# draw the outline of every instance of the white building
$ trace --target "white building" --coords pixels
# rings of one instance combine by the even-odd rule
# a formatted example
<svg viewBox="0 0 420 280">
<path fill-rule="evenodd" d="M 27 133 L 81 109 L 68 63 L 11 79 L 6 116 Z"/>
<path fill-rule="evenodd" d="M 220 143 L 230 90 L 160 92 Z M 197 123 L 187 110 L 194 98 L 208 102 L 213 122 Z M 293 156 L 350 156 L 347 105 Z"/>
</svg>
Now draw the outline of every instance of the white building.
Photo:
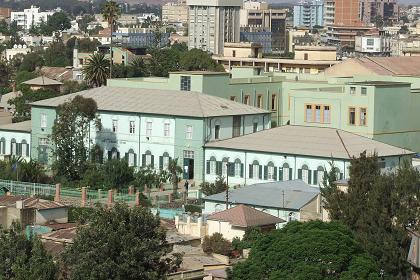
<svg viewBox="0 0 420 280">
<path fill-rule="evenodd" d="M 362 55 L 379 56 L 389 56 L 391 52 L 391 38 L 383 36 L 355 36 L 355 50 L 356 54 Z"/>
<path fill-rule="evenodd" d="M 5 49 L 2 54 L 2 59 L 9 61 L 13 59 L 16 55 L 25 55 L 31 52 L 31 49 L 29 48 L 25 45 L 14 45 L 13 48 L 9 49 Z"/>
<path fill-rule="evenodd" d="M 242 5 L 242 0 L 188 0 L 187 3 L 189 10 L 189 20 L 188 33 L 189 37 L 188 44 L 189 49 L 196 48 L 215 54 L 223 54 L 224 42 L 239 42 L 240 36 L 240 19 L 239 12 Z"/>
<path fill-rule="evenodd" d="M 323 16 L 324 26 L 330 26 L 334 24 L 335 16 L 335 0 L 324 0 Z"/>
<path fill-rule="evenodd" d="M 331 170 L 330 162 L 334 162 L 338 179 L 349 178 L 349 168 L 352 157 L 359 157 L 361 153 L 365 151 L 369 154 L 377 153 L 382 168 L 394 168 L 404 159 L 410 160 L 414 153 L 410 151 L 337 129 L 316 127 L 294 126 L 283 126 L 235 138 L 214 142 L 210 142 L 205 145 L 205 158 L 206 164 L 205 181 L 214 182 L 219 175 L 227 178 L 229 185 L 249 185 L 263 182 L 284 181 L 299 179 L 310 185 L 319 186 L 323 181 L 324 173 Z"/>
<path fill-rule="evenodd" d="M 1 131 L 0 136 L 0 159 L 4 159 L 11 156 L 20 157 L 28 161 L 30 160 L 30 150 L 31 138 L 30 134 L 31 130 L 31 121 L 26 121 L 24 122 L 1 125 L 0 128 Z"/>
<path fill-rule="evenodd" d="M 168 23 L 178 23 L 187 24 L 188 22 L 188 7 L 185 0 L 179 0 L 176 2 L 169 2 L 162 6 L 162 21 Z"/>
<path fill-rule="evenodd" d="M 31 6 L 31 8 L 27 9 L 26 10 L 25 8 L 23 12 L 11 12 L 11 21 L 15 21 L 17 24 L 17 26 L 24 28 L 22 29 L 28 30 L 33 26 L 37 26 L 42 22 L 47 22 L 49 16 L 53 15 L 55 11 L 50 11 L 40 12 L 40 8 L 39 7 Z"/>
</svg>

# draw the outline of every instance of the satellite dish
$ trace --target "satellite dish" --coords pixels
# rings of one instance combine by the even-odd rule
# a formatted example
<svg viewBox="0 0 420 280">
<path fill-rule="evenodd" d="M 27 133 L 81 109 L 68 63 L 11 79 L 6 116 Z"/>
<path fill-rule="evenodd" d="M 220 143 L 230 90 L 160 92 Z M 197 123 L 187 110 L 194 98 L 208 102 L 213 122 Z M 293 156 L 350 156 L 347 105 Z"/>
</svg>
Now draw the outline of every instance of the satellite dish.
<svg viewBox="0 0 420 280">
<path fill-rule="evenodd" d="M 15 44 L 14 43 L 13 48 L 17 48 L 17 44 Z"/>
</svg>

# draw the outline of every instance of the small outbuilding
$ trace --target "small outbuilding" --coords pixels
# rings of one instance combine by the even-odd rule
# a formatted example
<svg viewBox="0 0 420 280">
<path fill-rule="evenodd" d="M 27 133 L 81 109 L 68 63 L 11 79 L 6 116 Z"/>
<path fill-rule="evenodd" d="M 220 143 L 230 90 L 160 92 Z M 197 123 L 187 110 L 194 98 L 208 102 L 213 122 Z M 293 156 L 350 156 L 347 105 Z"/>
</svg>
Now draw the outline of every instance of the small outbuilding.
<svg viewBox="0 0 420 280">
<path fill-rule="evenodd" d="M 212 235 L 215 233 L 221 233 L 226 239 L 231 240 L 236 237 L 242 238 L 247 228 L 257 227 L 262 229 L 262 231 L 269 231 L 275 229 L 277 224 L 285 222 L 284 220 L 254 208 L 242 204 L 232 208 L 219 212 L 213 214 L 207 217 L 208 231 L 208 235 Z"/>
<path fill-rule="evenodd" d="M 63 83 L 60 82 L 49 78 L 45 76 L 41 76 L 24 82 L 22 83 L 30 86 L 30 89 L 34 90 L 45 89 L 49 89 L 57 91 L 60 91 L 63 84 Z"/>
</svg>

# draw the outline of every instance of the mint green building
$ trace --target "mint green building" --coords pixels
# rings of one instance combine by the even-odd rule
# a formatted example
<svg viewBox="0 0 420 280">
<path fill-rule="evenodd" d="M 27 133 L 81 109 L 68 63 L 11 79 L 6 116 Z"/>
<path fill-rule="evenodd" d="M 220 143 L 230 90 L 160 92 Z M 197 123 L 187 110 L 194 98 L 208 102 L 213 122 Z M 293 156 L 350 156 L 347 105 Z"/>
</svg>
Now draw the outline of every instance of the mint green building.
<svg viewBox="0 0 420 280">
<path fill-rule="evenodd" d="M 355 133 L 366 137 L 420 153 L 420 110 L 415 108 L 420 104 L 420 77 L 373 75 L 359 75 L 340 77 L 327 76 L 323 73 L 315 75 L 276 72 L 272 73 L 264 73 L 261 68 L 245 67 L 236 67 L 229 73 L 197 72 L 182 72 L 170 73 L 169 78 L 160 78 L 154 77 L 148 78 L 114 79 L 108 80 L 108 86 L 153 89 L 168 89 L 186 91 L 195 91 L 232 100 L 266 110 L 271 112 L 272 126 L 291 125 L 300 125 L 336 128 Z"/>
<path fill-rule="evenodd" d="M 184 171 L 183 178 L 193 180 L 198 183 L 204 179 L 204 146 L 207 142 L 221 140 L 256 132 L 270 128 L 270 115 L 267 111 L 228 100 L 195 92 L 185 92 L 166 90 L 155 90 L 109 87 L 102 87 L 36 102 L 32 106 L 31 158 L 48 165 L 53 162 L 53 146 L 49 139 L 56 116 L 56 107 L 78 95 L 95 100 L 98 106 L 98 117 L 101 123 L 101 130 L 92 122 L 86 145 L 90 147 L 96 144 L 103 149 L 103 160 L 125 158 L 131 166 L 150 166 L 158 170 L 166 169 L 171 158 L 177 158 Z"/>
</svg>

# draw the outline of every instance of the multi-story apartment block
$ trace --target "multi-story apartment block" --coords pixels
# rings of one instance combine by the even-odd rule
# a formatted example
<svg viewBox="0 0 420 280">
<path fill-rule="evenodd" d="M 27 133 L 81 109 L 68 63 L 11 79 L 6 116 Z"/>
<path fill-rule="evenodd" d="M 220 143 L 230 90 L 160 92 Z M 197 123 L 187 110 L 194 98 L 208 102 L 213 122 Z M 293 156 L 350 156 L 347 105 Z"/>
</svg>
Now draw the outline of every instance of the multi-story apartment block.
<svg viewBox="0 0 420 280">
<path fill-rule="evenodd" d="M 305 26 L 311 28 L 315 26 L 323 26 L 323 4 L 322 0 L 302 0 L 294 6 L 294 12 L 293 16 L 294 22 L 294 27 Z"/>
<path fill-rule="evenodd" d="M 11 12 L 11 21 L 15 21 L 17 25 L 18 26 L 26 30 L 28 30 L 33 26 L 37 26 L 42 22 L 47 22 L 49 16 L 53 15 L 55 11 L 51 11 L 41 12 L 39 7 L 31 6 L 31 8 L 27 9 L 26 10 L 25 8 L 23 12 Z"/>
<path fill-rule="evenodd" d="M 334 24 L 335 16 L 335 0 L 324 0 L 324 8 L 323 10 L 324 14 L 323 18 L 324 22 L 324 26 L 329 26 Z"/>
<path fill-rule="evenodd" d="M 271 9 L 267 2 L 245 1 L 241 10 L 240 11 L 240 25 L 243 32 L 243 37 L 248 38 L 251 36 L 255 39 L 262 38 L 258 34 L 270 32 L 271 38 L 271 51 L 276 52 L 284 52 L 286 45 L 286 10 L 282 9 Z M 263 44 L 263 41 L 248 41 L 251 42 L 259 43 Z"/>
<path fill-rule="evenodd" d="M 188 22 L 188 7 L 185 0 L 179 0 L 176 2 L 169 2 L 163 5 L 162 8 L 162 21 L 168 23 L 175 23 L 173 24 L 180 23 L 186 25 Z"/>
<path fill-rule="evenodd" d="M 396 0 L 360 0 L 360 17 L 362 21 L 368 24 L 374 23 L 377 17 L 379 17 L 385 21 L 390 21 L 394 22 L 399 20 L 399 7 Z"/>
<path fill-rule="evenodd" d="M 361 26 L 362 24 L 360 17 L 360 0 L 335 0 L 334 7 L 334 25 L 349 26 Z"/>
<path fill-rule="evenodd" d="M 355 36 L 355 51 L 356 55 L 361 56 L 366 56 L 364 55 L 373 56 L 390 56 L 391 52 L 391 37 L 381 36 Z"/>
<path fill-rule="evenodd" d="M 242 0 L 187 0 L 188 10 L 189 8 L 188 43 L 189 49 L 196 48 L 215 54 L 223 54 L 223 47 L 225 42 L 239 42 L 240 32 L 239 11 L 242 4 Z"/>
</svg>

